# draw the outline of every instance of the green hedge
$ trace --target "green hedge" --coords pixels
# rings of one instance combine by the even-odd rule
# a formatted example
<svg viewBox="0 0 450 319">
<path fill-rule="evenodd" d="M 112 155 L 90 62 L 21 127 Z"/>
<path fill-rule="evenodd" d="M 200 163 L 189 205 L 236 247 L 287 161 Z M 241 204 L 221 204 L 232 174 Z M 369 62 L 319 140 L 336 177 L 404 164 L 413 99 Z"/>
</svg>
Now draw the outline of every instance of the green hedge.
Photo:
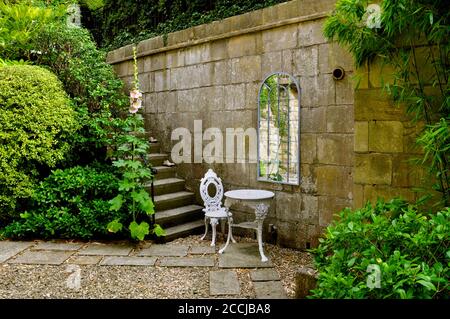
<svg viewBox="0 0 450 319">
<path fill-rule="evenodd" d="M 61 83 L 54 74 L 40 67 L 26 65 L 0 66 L 0 221 L 6 219 L 12 215 L 18 215 L 16 211 L 18 199 L 25 198 L 31 195 L 34 182 L 39 175 L 65 158 L 69 145 L 66 141 L 78 128 L 77 118 L 67 95 L 64 91 Z"/>
<path fill-rule="evenodd" d="M 450 207 L 435 214 L 420 213 L 416 206 L 396 199 L 386 203 L 380 200 L 372 206 L 369 202 L 365 207 L 355 211 L 346 209 L 339 214 L 339 219 L 326 229 L 325 235 L 318 248 L 314 250 L 316 267 L 319 271 L 318 286 L 313 292 L 312 298 L 449 298 L 450 294 L 449 278 L 450 274 Z"/>
</svg>

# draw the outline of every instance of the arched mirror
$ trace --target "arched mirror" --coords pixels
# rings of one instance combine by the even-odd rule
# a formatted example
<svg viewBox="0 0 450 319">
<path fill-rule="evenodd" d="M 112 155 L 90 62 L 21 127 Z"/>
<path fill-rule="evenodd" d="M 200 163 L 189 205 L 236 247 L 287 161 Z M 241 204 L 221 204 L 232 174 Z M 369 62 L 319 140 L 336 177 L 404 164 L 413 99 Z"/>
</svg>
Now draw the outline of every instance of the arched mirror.
<svg viewBox="0 0 450 319">
<path fill-rule="evenodd" d="M 278 183 L 298 185 L 300 177 L 300 89 L 297 80 L 287 73 L 277 72 L 266 77 L 260 87 L 258 101 L 258 180 Z"/>
</svg>

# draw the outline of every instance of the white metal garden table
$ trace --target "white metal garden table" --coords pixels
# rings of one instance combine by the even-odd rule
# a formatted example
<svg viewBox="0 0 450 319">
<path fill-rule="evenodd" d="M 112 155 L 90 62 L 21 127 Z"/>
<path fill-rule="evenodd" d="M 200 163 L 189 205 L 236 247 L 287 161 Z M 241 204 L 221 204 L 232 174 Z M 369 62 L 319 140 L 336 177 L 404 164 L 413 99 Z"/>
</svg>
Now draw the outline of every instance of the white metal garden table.
<svg viewBox="0 0 450 319">
<path fill-rule="evenodd" d="M 234 225 L 232 215 L 230 212 L 228 219 L 229 230 L 226 244 L 223 248 L 219 250 L 219 253 L 223 253 L 228 246 L 232 237 L 232 228 L 237 227 L 256 230 L 259 249 L 261 257 L 261 261 L 265 262 L 269 260 L 265 255 L 263 249 L 262 236 L 263 222 L 267 215 L 271 200 L 275 194 L 270 191 L 254 189 L 243 189 L 239 190 L 235 190 L 229 191 L 224 194 L 226 198 L 224 205 L 229 209 L 233 204 L 241 202 L 242 204 L 250 207 L 255 210 L 255 220 L 251 222 L 245 222 Z"/>
</svg>

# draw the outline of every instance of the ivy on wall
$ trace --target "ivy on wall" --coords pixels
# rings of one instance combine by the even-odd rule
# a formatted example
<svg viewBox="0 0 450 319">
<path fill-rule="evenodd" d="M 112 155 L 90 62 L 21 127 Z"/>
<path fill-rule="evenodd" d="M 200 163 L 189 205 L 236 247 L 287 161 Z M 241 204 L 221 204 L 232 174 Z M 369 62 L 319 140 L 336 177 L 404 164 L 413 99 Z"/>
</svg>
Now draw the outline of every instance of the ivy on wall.
<svg viewBox="0 0 450 319">
<path fill-rule="evenodd" d="M 86 10 L 83 14 L 86 18 L 84 23 L 92 32 L 95 38 L 100 45 L 108 49 L 112 49 L 155 36 L 165 34 L 236 15 L 274 5 L 287 0 L 161 0 L 144 1 L 132 0 L 105 0 L 103 7 L 93 10 Z"/>
</svg>

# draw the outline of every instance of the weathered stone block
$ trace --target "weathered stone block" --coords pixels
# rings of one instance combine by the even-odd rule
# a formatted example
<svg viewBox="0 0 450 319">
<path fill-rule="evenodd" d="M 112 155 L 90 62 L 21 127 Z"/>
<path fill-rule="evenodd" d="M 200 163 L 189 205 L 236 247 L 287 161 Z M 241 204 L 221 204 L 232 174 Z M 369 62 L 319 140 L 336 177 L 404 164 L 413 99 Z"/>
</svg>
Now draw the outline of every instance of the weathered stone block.
<svg viewBox="0 0 450 319">
<path fill-rule="evenodd" d="M 353 71 L 354 67 L 353 59 L 350 53 L 344 48 L 335 42 L 319 45 L 319 67 L 320 73 L 332 73 L 333 69 L 339 66 L 343 68 L 346 73 Z"/>
<path fill-rule="evenodd" d="M 214 63 L 214 71 L 213 84 L 216 85 L 223 85 L 230 84 L 231 82 L 231 60 L 227 60 L 223 61 L 219 61 Z"/>
<path fill-rule="evenodd" d="M 162 70 L 166 68 L 166 54 L 164 53 L 158 53 L 160 54 L 153 55 L 149 57 L 144 58 L 144 72 L 156 71 L 157 70 Z"/>
<path fill-rule="evenodd" d="M 300 145 L 301 163 L 313 163 L 316 161 L 317 157 L 317 144 L 316 135 L 314 134 L 301 134 L 300 139 Z"/>
<path fill-rule="evenodd" d="M 261 64 L 261 68 L 262 74 L 264 77 L 274 72 L 278 72 L 278 71 L 282 70 L 282 52 L 280 51 L 275 51 L 277 52 L 272 52 L 266 53 L 262 55 Z"/>
<path fill-rule="evenodd" d="M 308 107 L 327 106 L 335 104 L 335 85 L 334 81 L 331 76 L 327 74 L 327 75 L 300 77 L 301 99 L 300 97 L 302 107 Z"/>
<path fill-rule="evenodd" d="M 302 248 L 306 248 L 306 244 L 308 241 L 306 225 L 299 223 L 291 221 L 278 221 L 276 225 L 277 225 L 277 244 L 288 247 Z"/>
<path fill-rule="evenodd" d="M 288 25 L 290 26 L 279 27 L 279 28 L 267 30 L 262 32 L 263 50 L 265 52 L 275 51 L 293 48 L 297 47 L 297 41 L 298 43 L 297 34 L 298 32 L 297 25 Z"/>
<path fill-rule="evenodd" d="M 246 105 L 245 96 L 246 98 L 246 91 L 245 93 L 246 85 L 244 84 L 237 84 L 235 85 L 230 85 L 224 86 L 225 104 L 225 109 L 229 110 L 233 110 L 244 109 Z"/>
<path fill-rule="evenodd" d="M 315 168 L 317 191 L 318 195 L 328 195 L 335 196 L 343 198 L 349 198 L 352 188 L 353 184 L 352 167 L 326 166 L 319 166 Z"/>
<path fill-rule="evenodd" d="M 257 40 L 255 34 L 246 34 L 239 36 L 230 38 L 227 42 L 227 48 L 228 56 L 231 58 L 246 56 L 255 55 L 257 54 Z"/>
<path fill-rule="evenodd" d="M 406 117 L 404 108 L 395 106 L 389 99 L 383 91 L 379 89 L 369 89 L 365 90 L 361 89 L 356 91 L 355 92 L 354 106 L 355 114 L 355 121 L 387 120 L 398 120 Z"/>
<path fill-rule="evenodd" d="M 236 58 L 232 60 L 231 65 L 232 66 L 231 77 L 232 83 L 237 83 L 257 81 L 261 80 L 261 56 L 245 56 L 247 57 Z"/>
<path fill-rule="evenodd" d="M 347 166 L 351 166 L 353 163 L 353 136 L 346 134 L 347 135 L 339 134 L 332 134 L 334 135 L 319 136 L 317 140 L 317 155 L 319 163 L 328 164 Z"/>
<path fill-rule="evenodd" d="M 296 271 L 295 280 L 295 287 L 296 285 L 295 294 L 296 299 L 303 299 L 310 295 L 310 290 L 315 289 L 317 284 L 317 273 L 314 269 L 305 267 L 301 267 Z"/>
<path fill-rule="evenodd" d="M 327 132 L 334 133 L 353 133 L 354 128 L 353 105 L 345 105 L 341 106 L 329 106 L 326 112 Z"/>
<path fill-rule="evenodd" d="M 300 217 L 301 197 L 296 194 L 289 194 L 281 192 L 277 194 L 276 203 L 276 216 L 278 220 L 285 221 L 294 221 L 292 220 L 298 221 Z"/>
<path fill-rule="evenodd" d="M 319 19 L 321 20 L 316 20 L 303 22 L 298 25 L 298 34 L 299 38 L 298 43 L 300 47 L 324 43 L 327 42 L 323 34 L 323 25 L 324 19 Z"/>
<path fill-rule="evenodd" d="M 301 109 L 301 114 L 300 129 L 302 133 L 317 133 L 326 131 L 326 107 L 311 108 L 307 108 L 303 107 Z"/>
<path fill-rule="evenodd" d="M 331 196 L 319 196 L 319 225 L 324 227 L 330 224 L 333 219 L 334 219 L 336 214 L 342 210 L 347 207 L 352 207 L 352 201 L 347 198 L 342 198 Z"/>
<path fill-rule="evenodd" d="M 318 209 L 319 208 L 318 203 L 318 198 L 317 196 L 309 195 L 302 194 L 301 207 L 301 217 L 300 219 L 302 223 L 307 224 L 317 225 L 319 220 L 318 218 L 319 214 Z"/>
<path fill-rule="evenodd" d="M 175 91 L 165 91 L 167 92 L 163 92 L 157 93 L 156 102 L 158 106 L 158 112 L 169 113 L 176 112 L 177 106 L 177 92 Z"/>
<path fill-rule="evenodd" d="M 411 201 L 415 201 L 415 194 L 412 189 L 408 188 L 400 188 L 382 185 L 364 185 L 364 197 L 365 201 L 369 201 L 374 204 L 378 198 L 383 198 L 387 200 L 396 197 L 400 197 L 406 200 Z"/>
<path fill-rule="evenodd" d="M 390 155 L 380 154 L 355 154 L 355 171 L 354 182 L 360 184 L 381 184 L 390 185 L 392 180 L 392 159 Z"/>
<path fill-rule="evenodd" d="M 309 46 L 311 47 L 306 47 L 294 50 L 293 52 L 294 70 L 294 74 L 302 76 L 314 76 L 318 75 L 319 71 L 319 63 L 318 46 Z"/>
<path fill-rule="evenodd" d="M 369 151 L 391 153 L 396 153 L 403 152 L 403 124 L 398 121 L 370 121 L 369 124 Z"/>
<path fill-rule="evenodd" d="M 393 167 L 392 182 L 392 186 L 397 187 L 410 187 L 414 186 L 416 187 L 421 186 L 421 181 L 425 175 L 424 168 L 419 166 L 413 162 L 414 156 L 401 154 L 393 155 Z"/>
<path fill-rule="evenodd" d="M 364 186 L 359 184 L 354 184 L 353 187 L 353 194 L 352 192 L 353 198 L 353 209 L 363 208 L 361 207 L 363 207 L 365 203 L 364 198 Z"/>
<path fill-rule="evenodd" d="M 183 50 L 174 50 L 172 51 L 168 51 L 166 54 L 166 64 L 167 68 L 173 68 L 185 66 L 185 51 Z"/>
<path fill-rule="evenodd" d="M 283 50 L 282 53 L 282 62 L 281 71 L 286 72 L 292 74 L 293 72 L 294 65 L 293 58 L 293 54 L 292 50 Z"/>
<path fill-rule="evenodd" d="M 136 49 L 138 54 L 145 52 L 146 52 L 160 48 L 164 46 L 163 36 L 157 36 L 159 37 L 155 37 L 145 40 L 139 42 Z"/>
<path fill-rule="evenodd" d="M 354 151 L 357 152 L 367 152 L 369 148 L 369 135 L 368 122 L 367 122 L 358 121 L 354 122 L 355 127 L 354 140 Z"/>
<path fill-rule="evenodd" d="M 227 49 L 228 43 L 228 41 L 224 39 L 220 40 L 219 40 L 211 42 L 210 49 L 210 60 L 212 61 L 221 60 L 229 58 Z"/>
<path fill-rule="evenodd" d="M 207 44 L 198 45 L 191 47 L 190 47 L 185 50 L 185 61 L 186 65 L 190 65 L 195 64 L 206 62 L 211 60 L 210 47 L 210 43 L 205 43 Z"/>
<path fill-rule="evenodd" d="M 260 83 L 249 83 L 247 84 L 246 85 L 246 109 L 254 110 L 256 111 L 258 107 L 258 95 L 259 93 Z M 255 122 L 251 125 L 256 128 L 257 121 L 256 117 Z"/>
<path fill-rule="evenodd" d="M 170 86 L 170 76 L 171 74 L 169 70 L 165 70 L 163 71 L 157 71 L 154 73 L 155 81 L 155 91 L 157 92 L 169 90 Z"/>
<path fill-rule="evenodd" d="M 297 4 L 298 8 L 298 12 L 303 16 L 320 13 L 326 13 L 330 12 L 334 9 L 336 2 L 337 1 L 331 0 L 303 0 L 301 1 L 295 1 Z"/>
<path fill-rule="evenodd" d="M 336 100 L 336 104 L 353 104 L 354 100 L 354 82 L 351 73 L 347 73 L 343 80 L 335 81 Z"/>
</svg>

